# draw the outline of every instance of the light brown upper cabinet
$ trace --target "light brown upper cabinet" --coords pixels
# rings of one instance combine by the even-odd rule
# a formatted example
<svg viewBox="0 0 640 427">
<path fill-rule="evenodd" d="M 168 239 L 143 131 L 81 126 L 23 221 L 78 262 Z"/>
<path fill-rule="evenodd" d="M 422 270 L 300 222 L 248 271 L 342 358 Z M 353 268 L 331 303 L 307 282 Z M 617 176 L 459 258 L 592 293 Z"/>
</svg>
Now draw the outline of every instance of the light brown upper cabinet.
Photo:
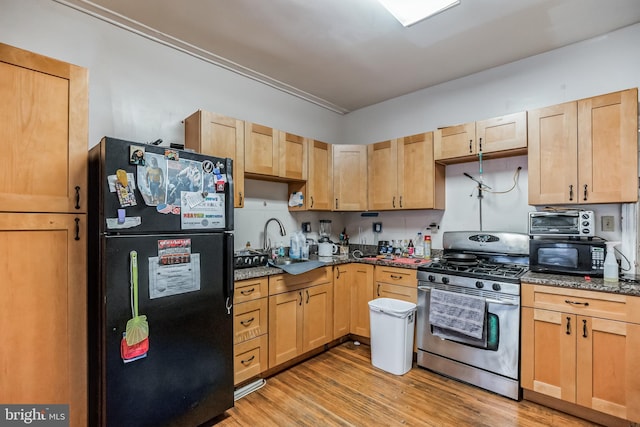
<svg viewBox="0 0 640 427">
<path fill-rule="evenodd" d="M 333 179 L 334 203 L 332 207 L 333 211 L 367 211 L 367 145 L 333 145 Z"/>
<path fill-rule="evenodd" d="M 320 210 L 329 211 L 332 209 L 333 195 L 333 145 L 315 140 L 311 140 L 309 144 L 308 179 L 306 186 L 307 196 L 307 206 L 308 210 Z"/>
<path fill-rule="evenodd" d="M 527 112 L 520 112 L 475 122 L 441 128 L 434 131 L 434 158 L 436 162 L 447 164 L 463 162 L 475 160 L 481 152 L 485 158 L 495 158 L 527 154 Z"/>
<path fill-rule="evenodd" d="M 279 158 L 280 162 L 278 176 L 285 179 L 296 180 L 302 181 L 307 180 L 308 172 L 308 142 L 307 138 L 282 131 L 278 131 Z"/>
<path fill-rule="evenodd" d="M 214 113 L 199 110 L 184 120 L 185 126 L 185 147 L 200 153 L 213 156 L 233 159 L 234 201 L 234 207 L 240 208 L 244 206 L 244 123 L 240 120 Z"/>
<path fill-rule="evenodd" d="M 270 176 L 279 176 L 280 159 L 279 158 L 280 154 L 278 142 L 278 131 L 269 127 L 249 122 L 245 122 L 245 172 L 248 174 L 256 174 Z"/>
<path fill-rule="evenodd" d="M 2 122 L 0 129 L 0 149 L 2 153 L 0 172 L 0 211 L 27 212 L 87 213 L 86 199 L 88 132 L 88 74 L 86 69 L 0 43 L 0 100 L 0 115 Z"/>
<path fill-rule="evenodd" d="M 280 181 L 288 181 L 292 180 L 303 181 L 307 179 L 308 140 L 303 137 L 254 123 L 245 122 L 245 173 L 252 178 Z"/>
<path fill-rule="evenodd" d="M 622 91 L 529 111 L 529 153 L 528 160 L 529 204 L 536 205 L 552 204 L 613 203 L 636 202 L 638 181 L 637 146 L 638 131 L 637 88 Z"/>
<path fill-rule="evenodd" d="M 445 173 L 445 165 L 434 164 L 433 153 L 433 132 L 423 133 L 373 144 L 367 146 L 368 156 L 368 205 L 370 210 L 423 209 L 444 209 L 445 199 L 444 195 Z"/>
</svg>

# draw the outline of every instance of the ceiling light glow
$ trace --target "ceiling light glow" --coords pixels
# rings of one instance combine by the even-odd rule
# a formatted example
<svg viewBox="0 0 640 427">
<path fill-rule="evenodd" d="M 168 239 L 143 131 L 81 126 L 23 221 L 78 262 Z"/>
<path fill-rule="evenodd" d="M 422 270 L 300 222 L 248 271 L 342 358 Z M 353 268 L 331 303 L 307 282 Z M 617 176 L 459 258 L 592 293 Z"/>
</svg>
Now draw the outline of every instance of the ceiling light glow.
<svg viewBox="0 0 640 427">
<path fill-rule="evenodd" d="M 461 0 L 378 0 L 404 27 L 408 27 L 429 17 L 437 14 L 459 4 Z"/>
</svg>

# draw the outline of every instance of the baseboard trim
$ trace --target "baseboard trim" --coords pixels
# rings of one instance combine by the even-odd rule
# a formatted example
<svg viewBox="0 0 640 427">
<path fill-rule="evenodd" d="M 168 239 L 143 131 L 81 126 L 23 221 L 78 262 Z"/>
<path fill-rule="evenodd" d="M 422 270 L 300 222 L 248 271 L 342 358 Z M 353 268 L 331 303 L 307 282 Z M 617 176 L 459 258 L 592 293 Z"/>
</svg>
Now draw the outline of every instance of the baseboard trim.
<svg viewBox="0 0 640 427">
<path fill-rule="evenodd" d="M 523 389 L 523 399 L 578 417 L 604 426 L 613 427 L 637 427 L 639 424 L 616 417 L 575 404 L 544 395 L 530 390 Z"/>
</svg>

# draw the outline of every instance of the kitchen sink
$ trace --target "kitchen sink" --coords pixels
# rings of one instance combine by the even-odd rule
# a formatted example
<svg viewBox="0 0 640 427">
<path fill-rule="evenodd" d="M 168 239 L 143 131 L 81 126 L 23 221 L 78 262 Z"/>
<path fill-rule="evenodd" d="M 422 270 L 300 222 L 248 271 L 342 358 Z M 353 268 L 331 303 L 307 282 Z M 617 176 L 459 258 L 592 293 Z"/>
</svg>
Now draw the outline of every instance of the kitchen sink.
<svg viewBox="0 0 640 427">
<path fill-rule="evenodd" d="M 269 263 L 275 266 L 289 265 L 293 264 L 297 264 L 307 262 L 309 262 L 309 260 L 303 260 L 297 259 L 286 258 L 282 259 L 270 260 Z"/>
<path fill-rule="evenodd" d="M 319 268 L 326 266 L 326 262 L 321 261 L 317 260 L 303 260 L 287 258 L 283 258 L 285 259 L 271 260 L 269 261 L 269 265 L 281 269 L 287 273 L 292 274 L 300 274 Z"/>
</svg>

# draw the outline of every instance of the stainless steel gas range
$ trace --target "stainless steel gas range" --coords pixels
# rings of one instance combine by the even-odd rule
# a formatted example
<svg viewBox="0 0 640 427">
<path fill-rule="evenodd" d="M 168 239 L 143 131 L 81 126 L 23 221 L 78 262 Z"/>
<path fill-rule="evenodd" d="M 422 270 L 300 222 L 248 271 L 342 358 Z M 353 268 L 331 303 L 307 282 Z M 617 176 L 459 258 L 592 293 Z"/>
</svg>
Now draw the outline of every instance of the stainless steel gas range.
<svg viewBox="0 0 640 427">
<path fill-rule="evenodd" d="M 520 312 L 520 279 L 528 270 L 529 235 L 517 233 L 470 231 L 468 232 L 443 232 L 443 254 L 440 260 L 418 268 L 417 348 L 417 362 L 419 366 L 491 391 L 516 400 L 520 400 L 519 370 Z"/>
</svg>

